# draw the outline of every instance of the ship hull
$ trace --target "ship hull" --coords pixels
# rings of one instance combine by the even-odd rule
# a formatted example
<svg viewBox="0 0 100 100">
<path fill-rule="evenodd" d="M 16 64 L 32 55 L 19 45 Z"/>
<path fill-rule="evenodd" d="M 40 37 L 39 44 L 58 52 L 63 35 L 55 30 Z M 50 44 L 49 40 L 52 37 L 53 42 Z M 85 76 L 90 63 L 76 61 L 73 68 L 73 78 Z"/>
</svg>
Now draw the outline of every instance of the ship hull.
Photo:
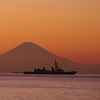
<svg viewBox="0 0 100 100">
<path fill-rule="evenodd" d="M 77 73 L 77 71 L 69 71 L 71 72 L 67 71 L 69 72 L 23 72 L 23 74 L 62 74 L 73 75 Z"/>
</svg>

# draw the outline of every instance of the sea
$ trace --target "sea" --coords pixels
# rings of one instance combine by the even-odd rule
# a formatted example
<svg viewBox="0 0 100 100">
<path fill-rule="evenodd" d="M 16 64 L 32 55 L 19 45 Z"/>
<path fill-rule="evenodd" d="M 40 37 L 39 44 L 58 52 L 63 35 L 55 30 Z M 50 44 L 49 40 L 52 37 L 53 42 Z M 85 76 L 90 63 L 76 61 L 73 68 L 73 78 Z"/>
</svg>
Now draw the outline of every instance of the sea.
<svg viewBox="0 0 100 100">
<path fill-rule="evenodd" d="M 4 73 L 0 74 L 0 100 L 100 100 L 100 75 L 84 75 L 80 74 L 72 75 L 40 75 L 33 74 L 29 75 L 20 73 Z"/>
</svg>

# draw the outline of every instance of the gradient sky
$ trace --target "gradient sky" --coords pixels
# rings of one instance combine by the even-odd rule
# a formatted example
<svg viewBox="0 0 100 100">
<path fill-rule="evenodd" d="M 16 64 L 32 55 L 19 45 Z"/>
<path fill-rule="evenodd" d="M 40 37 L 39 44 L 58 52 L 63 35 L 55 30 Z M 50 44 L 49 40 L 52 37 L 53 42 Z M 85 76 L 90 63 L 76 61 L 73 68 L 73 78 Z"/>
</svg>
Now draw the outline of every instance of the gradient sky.
<svg viewBox="0 0 100 100">
<path fill-rule="evenodd" d="M 35 43 L 49 51 L 59 56 L 64 57 L 76 62 L 86 64 L 100 64 L 100 0 L 0 0 L 0 55 L 6 52 L 20 44 L 24 42 L 31 42 Z"/>
</svg>

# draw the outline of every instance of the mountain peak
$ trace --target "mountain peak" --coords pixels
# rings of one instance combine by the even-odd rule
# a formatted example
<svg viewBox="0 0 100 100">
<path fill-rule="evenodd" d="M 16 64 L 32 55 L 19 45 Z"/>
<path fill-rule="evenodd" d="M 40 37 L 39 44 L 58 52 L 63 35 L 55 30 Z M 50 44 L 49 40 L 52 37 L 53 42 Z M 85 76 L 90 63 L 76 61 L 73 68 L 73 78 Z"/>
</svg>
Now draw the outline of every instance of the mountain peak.
<svg viewBox="0 0 100 100">
<path fill-rule="evenodd" d="M 23 43 L 14 48 L 15 49 L 19 48 L 17 49 L 23 49 L 23 51 L 27 50 L 31 49 L 30 50 L 43 48 L 41 47 L 36 44 L 32 42 L 23 42 Z"/>
<path fill-rule="evenodd" d="M 8 60 L 3 60 L 2 63 L 3 61 L 6 62 L 4 61 L 9 62 L 18 62 L 19 63 L 23 62 L 24 63 L 28 62 L 33 63 L 33 59 L 34 60 L 38 59 L 37 60 L 41 59 L 39 60 L 43 59 L 41 60 L 45 59 L 50 58 L 48 59 L 52 58 L 56 58 L 57 56 L 48 51 L 34 43 L 30 42 L 23 42 L 23 43 L 19 45 L 11 50 L 2 55 L 3 57 L 4 58 Z"/>
<path fill-rule="evenodd" d="M 24 42 L 21 44 L 35 44 L 32 42 Z"/>
<path fill-rule="evenodd" d="M 35 43 L 31 42 L 23 42 L 23 43 L 19 45 L 36 45 Z M 38 46 L 39 45 L 37 45 L 37 46 Z"/>
</svg>

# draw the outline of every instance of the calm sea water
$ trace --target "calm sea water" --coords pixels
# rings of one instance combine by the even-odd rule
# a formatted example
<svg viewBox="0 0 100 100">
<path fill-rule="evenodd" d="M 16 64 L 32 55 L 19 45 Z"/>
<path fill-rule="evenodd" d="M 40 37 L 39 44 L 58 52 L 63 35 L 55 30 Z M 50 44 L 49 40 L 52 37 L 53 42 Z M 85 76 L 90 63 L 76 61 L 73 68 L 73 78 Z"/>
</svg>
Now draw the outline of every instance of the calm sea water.
<svg viewBox="0 0 100 100">
<path fill-rule="evenodd" d="M 71 75 L 73 76 L 65 75 L 30 75 L 20 74 L 16 74 L 12 73 L 14 74 L 0 74 L 0 100 L 100 100 L 100 75 Z"/>
</svg>

